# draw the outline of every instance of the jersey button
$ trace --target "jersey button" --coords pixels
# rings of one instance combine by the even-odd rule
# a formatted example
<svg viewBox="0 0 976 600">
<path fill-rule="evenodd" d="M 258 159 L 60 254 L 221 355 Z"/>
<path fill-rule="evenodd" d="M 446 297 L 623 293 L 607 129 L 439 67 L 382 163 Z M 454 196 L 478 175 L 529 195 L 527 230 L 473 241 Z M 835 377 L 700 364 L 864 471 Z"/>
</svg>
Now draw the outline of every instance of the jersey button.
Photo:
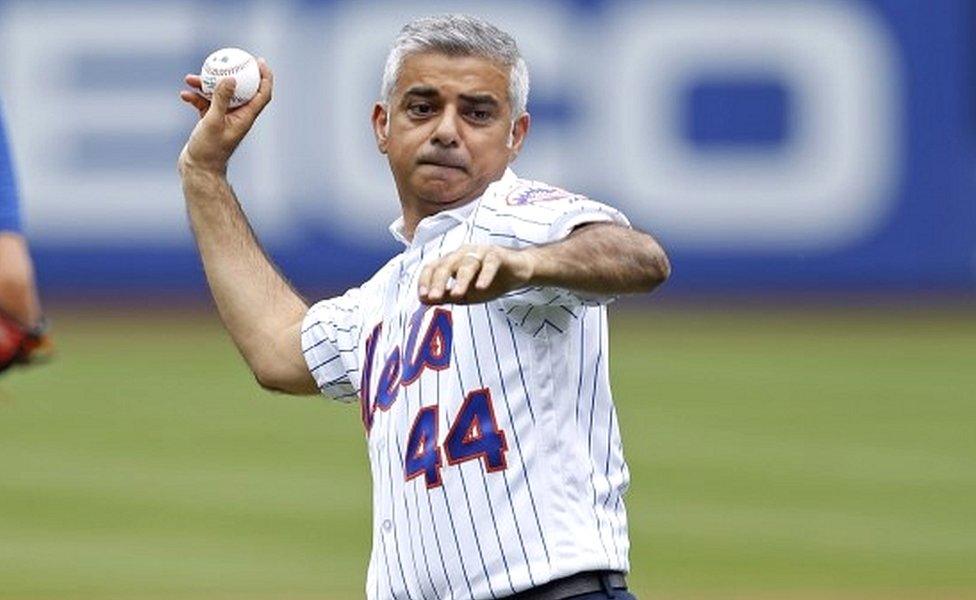
<svg viewBox="0 0 976 600">
<path fill-rule="evenodd" d="M 388 519 L 383 521 L 382 526 L 383 530 L 388 533 L 392 530 L 392 522 Z"/>
</svg>

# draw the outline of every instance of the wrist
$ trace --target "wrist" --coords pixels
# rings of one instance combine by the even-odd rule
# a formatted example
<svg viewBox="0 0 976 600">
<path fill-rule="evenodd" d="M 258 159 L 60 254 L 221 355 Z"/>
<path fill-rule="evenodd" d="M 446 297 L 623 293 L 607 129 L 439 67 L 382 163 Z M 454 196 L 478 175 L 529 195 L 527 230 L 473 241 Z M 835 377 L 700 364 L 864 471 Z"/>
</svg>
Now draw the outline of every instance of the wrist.
<svg viewBox="0 0 976 600">
<path fill-rule="evenodd" d="M 545 276 L 542 257 L 543 247 L 530 247 L 518 251 L 522 259 L 518 275 L 523 285 L 528 286 L 541 284 Z"/>
<path fill-rule="evenodd" d="M 179 167 L 184 198 L 189 208 L 197 206 L 208 206 L 221 203 L 221 199 L 228 198 L 234 198 L 225 170 L 197 163 L 191 160 L 185 160 L 181 157 Z"/>
<path fill-rule="evenodd" d="M 198 160 L 185 146 L 180 155 L 178 162 L 178 169 L 181 176 L 185 179 L 194 177 L 209 178 L 226 178 L 227 170 L 227 161 L 204 161 Z"/>
</svg>

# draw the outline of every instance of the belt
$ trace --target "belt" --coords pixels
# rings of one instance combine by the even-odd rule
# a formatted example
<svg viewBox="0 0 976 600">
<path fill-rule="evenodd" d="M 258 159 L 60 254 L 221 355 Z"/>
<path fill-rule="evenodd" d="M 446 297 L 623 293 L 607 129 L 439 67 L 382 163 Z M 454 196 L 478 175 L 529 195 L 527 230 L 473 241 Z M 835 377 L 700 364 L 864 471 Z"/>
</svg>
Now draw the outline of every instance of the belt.
<svg viewBox="0 0 976 600">
<path fill-rule="evenodd" d="M 625 578 L 622 573 L 614 571 L 593 571 L 581 573 L 553 581 L 525 591 L 510 597 L 511 600 L 561 600 L 571 598 L 579 595 L 613 589 L 626 590 L 627 586 Z"/>
</svg>

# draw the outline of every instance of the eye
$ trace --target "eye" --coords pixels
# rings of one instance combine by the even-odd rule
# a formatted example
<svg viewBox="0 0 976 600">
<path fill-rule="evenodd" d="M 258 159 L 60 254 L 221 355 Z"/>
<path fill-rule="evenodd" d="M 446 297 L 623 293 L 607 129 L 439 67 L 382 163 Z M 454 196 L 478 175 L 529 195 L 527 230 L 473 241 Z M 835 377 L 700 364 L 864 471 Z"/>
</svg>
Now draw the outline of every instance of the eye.
<svg viewBox="0 0 976 600">
<path fill-rule="evenodd" d="M 408 111 L 412 116 L 421 117 L 432 115 L 434 109 L 431 104 L 423 102 L 416 102 L 418 103 L 413 103 L 408 106 Z"/>
<path fill-rule="evenodd" d="M 485 122 L 491 120 L 493 114 L 490 110 L 482 109 L 473 109 L 468 112 L 469 118 L 474 121 L 479 122 Z"/>
</svg>

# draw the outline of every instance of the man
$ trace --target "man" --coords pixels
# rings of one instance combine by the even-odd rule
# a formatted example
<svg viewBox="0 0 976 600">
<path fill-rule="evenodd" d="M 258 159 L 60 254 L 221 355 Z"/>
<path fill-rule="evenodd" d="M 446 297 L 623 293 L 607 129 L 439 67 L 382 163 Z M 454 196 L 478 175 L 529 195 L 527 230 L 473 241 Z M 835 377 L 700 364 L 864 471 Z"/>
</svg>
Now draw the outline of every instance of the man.
<svg viewBox="0 0 976 600">
<path fill-rule="evenodd" d="M 527 69 L 512 38 L 492 25 L 469 17 L 452 15 L 418 20 L 404 27 L 389 55 L 372 122 L 379 150 L 388 157 L 403 213 L 390 229 L 406 248 L 362 286 L 308 308 L 263 254 L 226 179 L 227 160 L 271 97 L 272 73 L 261 60 L 262 83 L 254 101 L 228 113 L 233 83 L 221 83 L 211 104 L 192 91 L 181 93 L 202 115 L 178 161 L 190 219 L 219 313 L 259 383 L 267 388 L 296 394 L 320 392 L 339 400 L 360 403 L 373 475 L 373 549 L 367 579 L 368 598 L 629 598 L 623 576 L 629 567 L 625 510 L 621 498 L 629 482 L 608 383 L 606 304 L 614 294 L 652 290 L 669 275 L 666 255 L 652 238 L 630 228 L 622 214 L 609 207 L 544 184 L 520 179 L 507 169 L 522 147 L 529 128 Z M 199 89 L 199 77 L 187 76 L 188 84 Z"/>
<path fill-rule="evenodd" d="M 26 365 L 35 360 L 51 348 L 44 334 L 45 328 L 38 297 L 33 268 L 26 241 L 22 232 L 16 183 L 2 118 L 0 114 L 0 373 L 15 365 Z"/>
</svg>

